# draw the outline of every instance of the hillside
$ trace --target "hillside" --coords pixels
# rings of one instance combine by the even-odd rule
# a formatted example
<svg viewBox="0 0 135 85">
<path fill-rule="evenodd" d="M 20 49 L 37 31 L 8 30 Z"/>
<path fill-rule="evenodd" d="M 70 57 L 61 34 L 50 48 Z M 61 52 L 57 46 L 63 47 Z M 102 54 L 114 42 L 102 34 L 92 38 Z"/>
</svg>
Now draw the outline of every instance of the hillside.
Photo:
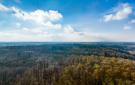
<svg viewBox="0 0 135 85">
<path fill-rule="evenodd" d="M 117 58 L 113 58 L 90 56 L 86 56 L 88 57 L 83 57 L 67 59 L 68 60 L 56 63 L 52 63 L 54 64 L 47 62 L 49 63 L 41 62 L 37 64 L 37 65 L 30 69 L 25 72 L 22 76 L 17 78 L 17 82 L 16 85 L 134 85 L 135 83 L 135 61 L 125 59 Z"/>
<path fill-rule="evenodd" d="M 42 82 L 42 84 L 45 79 L 48 83 L 45 85 L 49 85 L 55 81 L 49 80 L 53 78 L 51 77 L 55 78 L 54 75 L 58 76 L 58 78 L 61 78 L 62 74 L 63 73 L 65 68 L 72 68 L 73 73 L 75 68 L 76 70 L 77 64 L 82 65 L 82 62 L 87 62 L 91 67 L 91 63 L 93 67 L 93 64 L 90 62 L 95 62 L 97 67 L 99 67 L 99 66 L 106 71 L 106 68 L 102 67 L 103 66 L 107 66 L 109 67 L 115 65 L 115 62 L 120 62 L 116 68 L 112 68 L 113 71 L 118 70 L 118 71 L 123 68 L 127 68 L 123 66 L 130 63 L 129 68 L 132 67 L 133 69 L 129 70 L 134 71 L 134 67 L 134 66 L 130 64 L 133 63 L 135 59 L 135 55 L 133 53 L 135 50 L 135 43 L 101 43 L 103 42 L 97 43 L 49 43 L 36 43 L 32 42 L 34 43 L 1 43 L 0 46 L 0 85 L 15 85 L 15 83 L 20 85 L 19 81 L 21 83 L 23 79 L 27 79 L 29 83 L 31 81 L 37 82 Z M 89 68 L 89 66 L 86 66 L 84 63 L 83 68 Z M 132 82 L 134 81 L 129 78 L 128 77 L 129 81 L 128 82 L 134 83 Z M 91 56 L 86 59 L 83 60 L 83 57 L 87 58 L 86 56 Z M 35 75 L 33 75 L 35 71 L 39 74 Z M 102 61 L 106 63 L 103 64 L 98 61 Z M 91 68 L 90 69 L 92 70 L 91 74 L 93 74 L 93 68 Z M 38 81 L 36 77 L 38 75 L 42 77 L 38 77 Z M 59 79 L 55 79 L 59 80 L 58 85 L 60 85 L 60 81 Z M 32 78 L 31 77 L 35 79 L 33 80 L 28 80 Z M 21 84 L 24 85 L 30 85 L 28 84 Z M 82 70 L 82 73 L 86 72 L 84 71 Z M 42 72 L 46 74 L 43 75 Z M 28 75 L 30 76 L 28 78 L 27 74 Z M 65 81 L 66 80 L 61 80 L 61 81 Z M 37 84 L 38 85 L 43 85 L 41 84 Z M 36 84 L 35 83 L 34 84 L 30 84 L 32 85 Z M 133 73 L 135 73 L 134 72 L 130 72 Z M 124 74 L 127 75 L 127 73 Z M 124 80 L 119 80 L 122 81 Z"/>
</svg>

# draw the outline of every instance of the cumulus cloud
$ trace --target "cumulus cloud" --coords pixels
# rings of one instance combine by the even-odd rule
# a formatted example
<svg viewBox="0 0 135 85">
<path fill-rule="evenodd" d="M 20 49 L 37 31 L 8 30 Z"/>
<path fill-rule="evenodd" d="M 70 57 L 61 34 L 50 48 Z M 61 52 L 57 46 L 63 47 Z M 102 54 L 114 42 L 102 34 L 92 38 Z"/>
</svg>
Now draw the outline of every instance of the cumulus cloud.
<svg viewBox="0 0 135 85">
<path fill-rule="evenodd" d="M 59 21 L 63 18 L 62 14 L 57 11 L 51 10 L 47 11 L 41 10 L 39 9 L 31 12 L 27 12 L 22 10 L 15 7 L 7 7 L 1 4 L 0 5 L 0 11 L 13 11 L 9 13 L 13 13 L 11 15 L 15 16 L 16 18 L 20 20 L 28 23 L 28 22 L 32 23 L 38 27 L 42 26 L 43 28 L 50 29 L 59 29 L 61 28 L 61 24 L 58 24 L 58 20 Z"/>
<path fill-rule="evenodd" d="M 125 3 L 123 4 L 121 4 L 117 7 L 112 10 L 114 11 L 111 11 L 111 13 L 105 15 L 104 18 L 105 23 L 106 22 L 114 20 L 121 20 L 125 19 L 131 14 L 133 10 L 131 6 L 129 4 Z"/>
<path fill-rule="evenodd" d="M 11 11 L 6 14 L 13 17 L 14 19 L 12 20 L 12 24 L 13 22 L 15 26 L 8 27 L 11 29 L 5 30 L 4 29 L 0 31 L 0 41 L 61 41 L 76 42 L 80 42 L 99 41 L 107 41 L 110 39 L 114 39 L 118 37 L 116 36 L 110 36 L 110 34 L 104 34 L 89 32 L 83 32 L 78 31 L 70 25 L 64 25 L 60 23 L 60 21 L 63 17 L 63 15 L 57 11 L 56 10 L 52 10 L 46 11 L 39 9 L 34 11 L 28 12 L 15 7 L 7 7 L 1 4 L 0 5 L 0 11 L 6 11 L 4 12 Z M 124 39 L 126 38 L 120 37 L 119 39 L 119 36 L 117 40 Z M 19 22 L 17 21 L 15 20 L 19 20 Z M 15 27 L 17 28 L 14 28 Z"/>
<path fill-rule="evenodd" d="M 26 12 L 14 7 L 12 7 L 11 10 L 12 10 L 16 13 L 13 14 L 18 18 L 23 20 L 26 21 L 28 20 L 33 21 L 37 23 L 39 23 L 45 25 L 46 23 L 47 22 L 56 21 L 60 20 L 63 16 L 57 11 L 49 10 L 50 11 L 36 10 L 32 12 Z"/>
<path fill-rule="evenodd" d="M 8 27 L 11 29 L 9 30 L 5 30 L 0 32 L 0 40 L 3 41 L 34 41 L 32 40 L 37 41 L 51 41 L 55 35 L 56 34 L 50 33 L 52 32 L 50 31 L 57 30 L 61 30 L 62 27 L 64 27 L 59 21 L 63 18 L 62 14 L 57 11 L 53 10 L 46 11 L 42 10 L 39 9 L 34 11 L 28 12 L 25 11 L 15 7 L 8 7 L 1 4 L 0 5 L 0 11 L 7 12 L 7 13 L 8 16 L 12 16 L 14 19 L 13 18 L 12 23 L 14 23 L 14 26 Z M 15 20 L 19 20 L 19 22 L 17 21 Z M 48 32 L 49 30 L 50 32 Z M 18 29 L 15 29 L 16 28 Z"/>
<path fill-rule="evenodd" d="M 7 41 L 34 41 L 53 41 L 51 40 L 58 41 L 56 40 L 63 41 L 81 41 L 85 40 L 88 41 L 88 39 L 85 34 L 85 33 L 78 32 L 70 25 L 62 25 L 59 21 L 63 18 L 62 14 L 57 11 L 51 10 L 47 11 L 41 10 L 39 9 L 31 12 L 27 12 L 22 10 L 15 7 L 7 7 L 3 5 L 2 4 L 4 10 L 2 11 L 12 11 L 10 15 L 11 16 L 12 14 L 15 18 L 20 20 L 22 22 L 15 22 L 17 29 L 9 30 L 0 32 L 0 40 Z M 53 31 L 56 30 L 56 32 Z M 28 23 L 28 28 L 27 26 Z M 91 38 L 91 35 L 90 36 Z"/>
</svg>

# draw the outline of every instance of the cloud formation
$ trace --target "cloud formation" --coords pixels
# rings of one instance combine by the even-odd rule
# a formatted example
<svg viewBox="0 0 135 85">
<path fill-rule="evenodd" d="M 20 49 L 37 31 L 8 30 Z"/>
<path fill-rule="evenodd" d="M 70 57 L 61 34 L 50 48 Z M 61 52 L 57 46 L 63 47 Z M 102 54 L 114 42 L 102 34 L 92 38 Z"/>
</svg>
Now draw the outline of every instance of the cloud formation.
<svg viewBox="0 0 135 85">
<path fill-rule="evenodd" d="M 58 21 L 62 19 L 63 18 L 62 14 L 57 11 L 51 10 L 48 11 L 40 10 L 39 9 L 32 12 L 26 12 L 22 10 L 15 7 L 7 7 L 1 4 L 0 5 L 0 11 L 12 11 L 13 12 L 12 15 L 13 15 L 17 18 L 23 21 L 29 22 L 33 22 L 33 23 L 38 25 L 39 26 L 44 26 L 45 28 L 60 29 L 61 27 L 61 25 L 56 23 L 57 24 L 53 24 L 53 23 Z"/>
<path fill-rule="evenodd" d="M 64 17 L 61 13 L 55 10 L 43 10 L 39 9 L 32 11 L 26 11 L 13 6 L 14 7 L 8 7 L 4 5 L 0 4 L 0 12 L 2 14 L 4 12 L 5 19 L 7 15 L 10 19 L 9 21 L 11 22 L 10 25 L 6 27 L 10 28 L 8 30 L 2 28 L 6 28 L 0 26 L 0 41 L 52 41 L 77 42 L 81 42 L 100 41 L 108 41 L 112 40 L 116 41 L 123 40 L 129 40 L 131 41 L 133 37 L 132 37 L 133 35 L 116 34 L 104 33 L 96 32 L 98 33 L 82 30 L 80 31 L 75 27 L 69 24 L 62 24 L 61 21 Z M 112 12 L 114 13 L 110 13 L 104 16 L 108 16 L 109 17 L 104 17 L 105 21 L 117 20 L 121 20 L 124 19 L 130 15 L 132 11 L 132 7 L 128 4 L 123 4 L 116 8 L 118 9 Z M 131 28 L 126 27 L 123 29 L 128 30 Z M 8 19 L 7 18 L 6 23 L 8 23 Z M 83 29 L 83 27 L 80 28 Z M 13 22 L 13 25 L 11 25 L 12 24 Z M 131 37 L 130 39 L 128 38 Z M 13 18 L 10 18 L 11 17 Z M 122 36 L 123 35 L 125 36 Z"/>
<path fill-rule="evenodd" d="M 0 11 L 8 11 L 9 9 L 5 6 L 0 3 Z"/>
<path fill-rule="evenodd" d="M 27 12 L 22 10 L 15 7 L 7 7 L 1 4 L 0 5 L 0 11 L 3 11 L 8 12 L 9 16 L 13 16 L 15 18 L 19 20 L 19 22 L 13 21 L 15 24 L 17 28 L 18 29 L 14 29 L 3 31 L 0 32 L 0 40 L 3 41 L 70 41 L 68 42 L 77 41 L 94 41 L 99 40 L 97 35 L 91 33 L 91 34 L 83 32 L 79 32 L 74 29 L 71 25 L 64 25 L 59 22 L 63 17 L 63 15 L 57 11 L 51 10 L 47 11 L 41 10 L 39 9 L 31 12 Z"/>
<path fill-rule="evenodd" d="M 122 20 L 127 18 L 133 11 L 132 7 L 128 4 L 126 3 L 122 4 L 121 4 L 117 7 L 112 10 L 114 11 L 111 11 L 111 13 L 105 15 L 104 18 L 105 23 L 106 22 L 116 20 Z"/>
<path fill-rule="evenodd" d="M 26 12 L 21 10 L 14 7 L 12 7 L 11 10 L 15 12 L 14 14 L 16 17 L 25 21 L 33 21 L 39 24 L 46 25 L 47 22 L 57 21 L 61 19 L 63 17 L 58 11 L 48 10 L 50 11 L 36 10 L 32 12 Z"/>
</svg>

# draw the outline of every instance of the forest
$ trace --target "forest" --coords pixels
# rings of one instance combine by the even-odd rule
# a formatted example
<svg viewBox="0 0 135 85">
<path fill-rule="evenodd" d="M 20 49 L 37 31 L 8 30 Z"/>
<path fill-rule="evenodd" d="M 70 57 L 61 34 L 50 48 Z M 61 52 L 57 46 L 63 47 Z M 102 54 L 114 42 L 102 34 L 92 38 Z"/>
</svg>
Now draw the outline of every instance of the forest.
<svg viewBox="0 0 135 85">
<path fill-rule="evenodd" d="M 135 84 L 135 53 L 134 55 L 135 44 L 133 43 L 99 43 L 93 42 L 95 43 L 1 43 L 0 46 L 0 85 L 80 85 L 133 85 Z"/>
</svg>

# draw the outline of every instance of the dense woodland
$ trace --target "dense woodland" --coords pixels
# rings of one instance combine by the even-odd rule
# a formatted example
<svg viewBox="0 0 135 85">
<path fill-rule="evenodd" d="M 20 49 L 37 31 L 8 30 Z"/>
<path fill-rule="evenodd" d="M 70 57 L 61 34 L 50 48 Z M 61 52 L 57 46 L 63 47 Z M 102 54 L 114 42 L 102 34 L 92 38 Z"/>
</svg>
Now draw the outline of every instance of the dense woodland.
<svg viewBox="0 0 135 85">
<path fill-rule="evenodd" d="M 71 58 L 64 62 L 55 63 L 50 65 L 49 63 L 41 62 L 31 69 L 27 70 L 21 77 L 18 77 L 16 84 L 17 85 L 134 85 L 135 83 L 135 62 L 130 60 L 123 59 L 117 58 L 95 57 L 97 56 L 86 57 L 82 56 L 84 57 L 76 58 Z"/>
<path fill-rule="evenodd" d="M 43 43 L 21 44 L 7 44 L 6 42 L 6 45 L 1 45 L 0 48 L 0 85 L 80 85 L 130 85 L 134 85 L 135 83 L 135 56 L 133 52 L 135 51 L 135 44 L 133 43 L 50 43 L 52 44 L 47 43 L 43 44 Z"/>
</svg>

